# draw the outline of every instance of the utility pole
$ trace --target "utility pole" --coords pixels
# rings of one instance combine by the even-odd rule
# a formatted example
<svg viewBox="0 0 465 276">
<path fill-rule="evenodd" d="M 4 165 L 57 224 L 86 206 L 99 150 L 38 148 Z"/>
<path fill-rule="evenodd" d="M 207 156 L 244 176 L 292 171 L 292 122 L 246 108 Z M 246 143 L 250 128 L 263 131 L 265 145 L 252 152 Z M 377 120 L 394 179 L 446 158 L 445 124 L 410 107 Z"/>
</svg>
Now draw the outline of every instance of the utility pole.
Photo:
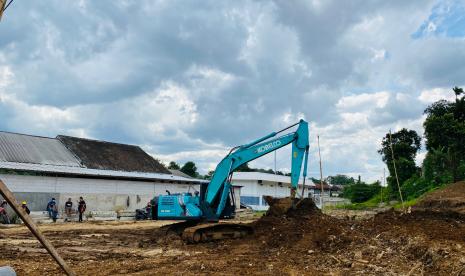
<svg viewBox="0 0 465 276">
<path fill-rule="evenodd" d="M 391 129 L 389 132 L 390 142 L 390 146 L 392 155 L 392 159 L 395 173 L 395 175 L 397 183 L 398 190 L 400 197 L 402 205 L 402 209 L 404 210 L 405 208 L 403 199 L 402 194 L 400 187 L 400 183 L 399 183 L 397 171 L 396 167 L 394 154 L 392 142 L 392 138 Z"/>
<path fill-rule="evenodd" d="M 275 150 L 274 153 L 274 168 L 275 176 L 277 173 L 276 158 L 276 154 L 277 150 Z"/>
<path fill-rule="evenodd" d="M 323 195 L 324 191 L 323 180 L 322 166 L 321 155 L 319 139 L 319 135 L 317 136 L 318 144 L 319 159 L 320 173 L 320 204 L 322 210 L 323 208 Z"/>
</svg>

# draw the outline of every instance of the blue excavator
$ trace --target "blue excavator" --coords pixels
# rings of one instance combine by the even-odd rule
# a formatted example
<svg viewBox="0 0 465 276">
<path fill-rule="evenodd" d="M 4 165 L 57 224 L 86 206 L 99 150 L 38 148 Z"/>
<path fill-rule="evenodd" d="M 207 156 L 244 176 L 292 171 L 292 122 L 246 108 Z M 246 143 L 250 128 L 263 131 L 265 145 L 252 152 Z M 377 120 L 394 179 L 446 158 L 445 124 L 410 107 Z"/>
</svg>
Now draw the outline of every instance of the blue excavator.
<svg viewBox="0 0 465 276">
<path fill-rule="evenodd" d="M 195 243 L 219 239 L 242 237 L 252 232 L 251 227 L 243 224 L 223 223 L 218 223 L 220 219 L 229 219 L 234 218 L 236 209 L 233 190 L 231 184 L 233 172 L 242 165 L 292 143 L 290 203 L 295 201 L 303 162 L 303 178 L 305 182 L 309 147 L 309 138 L 308 123 L 301 119 L 299 122 L 281 130 L 265 136 L 250 143 L 232 148 L 224 158 L 217 166 L 209 183 L 202 185 L 199 192 L 161 195 L 153 199 L 157 220 L 183 220 L 174 227 L 186 242 Z M 277 135 L 297 126 L 296 130 L 278 137 Z"/>
</svg>

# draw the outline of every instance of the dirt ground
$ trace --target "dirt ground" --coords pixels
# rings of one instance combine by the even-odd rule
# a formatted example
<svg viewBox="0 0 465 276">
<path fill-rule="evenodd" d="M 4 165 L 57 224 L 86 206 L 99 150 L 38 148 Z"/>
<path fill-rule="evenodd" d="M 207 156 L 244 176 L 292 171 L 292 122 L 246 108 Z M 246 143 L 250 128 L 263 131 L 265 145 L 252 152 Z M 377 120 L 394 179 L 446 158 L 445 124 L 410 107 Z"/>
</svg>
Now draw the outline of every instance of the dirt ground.
<svg viewBox="0 0 465 276">
<path fill-rule="evenodd" d="M 253 222 L 255 234 L 241 239 L 192 245 L 183 243 L 178 236 L 172 234 L 166 235 L 161 222 L 113 222 L 49 225 L 39 226 L 78 275 L 134 275 L 191 274 L 208 275 L 212 274 L 227 275 L 239 274 L 260 275 L 336 275 L 357 274 L 380 275 L 465 275 L 465 219 L 453 212 L 430 212 L 423 207 L 406 214 L 389 210 L 363 219 L 344 216 L 333 217 L 322 213 L 310 202 L 305 202 L 295 211 L 265 216 Z M 19 275 L 61 274 L 60 269 L 24 226 L 0 230 L 0 265 L 12 265 Z"/>
</svg>

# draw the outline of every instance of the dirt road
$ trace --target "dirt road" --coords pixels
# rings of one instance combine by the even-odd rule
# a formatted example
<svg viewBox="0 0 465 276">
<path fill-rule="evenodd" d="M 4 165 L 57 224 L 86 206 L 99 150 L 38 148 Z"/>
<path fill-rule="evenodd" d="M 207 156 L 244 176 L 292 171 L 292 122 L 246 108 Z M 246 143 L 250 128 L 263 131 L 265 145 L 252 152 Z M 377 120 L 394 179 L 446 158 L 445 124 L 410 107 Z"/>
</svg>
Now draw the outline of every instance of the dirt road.
<svg viewBox="0 0 465 276">
<path fill-rule="evenodd" d="M 244 239 L 194 245 L 185 244 L 175 235 L 166 236 L 160 228 L 160 222 L 90 223 L 40 226 L 42 230 L 79 275 L 160 275 L 164 274 L 237 275 L 300 275 L 345 274 L 392 275 L 406 274 L 415 275 L 465 275 L 465 221 L 461 217 L 421 212 L 402 214 L 391 211 L 378 214 L 368 219 L 355 219 L 330 217 L 310 208 L 304 212 L 282 216 L 266 216 L 253 223 L 256 230 L 254 235 Z M 12 265 L 19 275 L 52 275 L 62 273 L 52 259 L 24 227 L 1 230 L 0 248 L 1 252 L 0 265 Z"/>
</svg>

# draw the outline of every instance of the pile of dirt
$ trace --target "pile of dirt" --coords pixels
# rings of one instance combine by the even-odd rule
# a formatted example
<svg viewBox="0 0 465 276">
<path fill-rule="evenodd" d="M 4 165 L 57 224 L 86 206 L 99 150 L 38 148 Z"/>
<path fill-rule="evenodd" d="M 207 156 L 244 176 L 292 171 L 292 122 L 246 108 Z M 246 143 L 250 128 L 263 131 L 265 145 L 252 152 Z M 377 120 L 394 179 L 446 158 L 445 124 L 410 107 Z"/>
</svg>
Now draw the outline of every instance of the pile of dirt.
<svg viewBox="0 0 465 276">
<path fill-rule="evenodd" d="M 166 230 L 159 221 L 106 224 L 101 225 L 72 223 L 65 225 L 39 225 L 42 231 L 78 275 L 208 275 L 212 274 L 227 275 L 452 275 L 462 275 L 465 271 L 465 220 L 420 212 L 403 213 L 391 210 L 363 219 L 335 218 L 321 213 L 311 200 L 303 200 L 296 208 L 280 213 L 273 209 L 265 216 L 252 223 L 255 233 L 242 239 L 234 239 L 198 244 L 184 244 L 176 234 L 166 235 Z M 62 272 L 52 259 L 25 227 L 4 229 L 0 241 L 0 265 L 12 265 L 19 275 L 58 275 Z"/>
<path fill-rule="evenodd" d="M 265 196 L 264 198 L 268 205 L 270 206 L 265 215 L 270 216 L 279 217 L 284 215 L 291 216 L 313 215 L 315 212 L 321 214 L 321 212 L 316 205 L 312 199 L 308 198 L 301 199 L 295 198 L 293 199 L 289 197 L 283 198 L 276 198 L 269 196 Z"/>
<path fill-rule="evenodd" d="M 326 248 L 335 242 L 340 242 L 341 233 L 345 231 L 346 225 L 343 221 L 323 214 L 317 207 L 311 198 L 306 198 L 302 200 L 286 198 L 278 199 L 266 199 L 270 206 L 266 214 L 261 218 L 252 224 L 254 231 L 253 240 L 257 241 L 265 247 L 272 248 L 292 248 L 296 250 L 301 249 L 305 251 Z M 287 208 L 293 204 L 294 208 Z"/>
<path fill-rule="evenodd" d="M 452 216 L 465 217 L 465 182 L 456 182 L 458 183 L 451 184 L 441 189 L 439 189 L 428 194 L 423 198 L 416 204 L 414 209 L 418 211 L 422 211 L 436 213 L 441 213 L 448 216 Z"/>
</svg>

